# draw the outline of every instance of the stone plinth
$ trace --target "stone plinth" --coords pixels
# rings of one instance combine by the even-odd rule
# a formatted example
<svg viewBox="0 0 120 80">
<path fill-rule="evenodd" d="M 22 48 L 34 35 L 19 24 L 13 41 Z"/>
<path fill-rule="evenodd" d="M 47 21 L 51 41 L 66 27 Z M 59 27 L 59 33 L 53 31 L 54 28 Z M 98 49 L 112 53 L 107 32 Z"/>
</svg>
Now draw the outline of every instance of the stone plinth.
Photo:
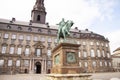
<svg viewBox="0 0 120 80">
<path fill-rule="evenodd" d="M 53 62 L 52 67 L 53 65 L 52 69 L 52 73 L 61 74 L 75 74 L 80 73 L 79 60 L 78 53 L 78 49 L 80 45 L 76 44 L 66 43 L 60 43 L 59 45 L 55 47 L 52 51 L 52 58 Z"/>
<path fill-rule="evenodd" d="M 76 74 L 49 74 L 48 76 L 47 74 L 48 80 L 93 80 L 89 77 L 92 75 L 88 75 Z"/>
</svg>

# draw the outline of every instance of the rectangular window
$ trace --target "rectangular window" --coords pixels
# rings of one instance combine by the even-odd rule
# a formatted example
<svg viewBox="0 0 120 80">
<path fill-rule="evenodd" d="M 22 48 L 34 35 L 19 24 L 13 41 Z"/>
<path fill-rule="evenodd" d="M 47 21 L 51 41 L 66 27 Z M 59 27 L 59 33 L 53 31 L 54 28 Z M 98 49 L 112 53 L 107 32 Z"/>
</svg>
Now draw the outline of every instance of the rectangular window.
<svg viewBox="0 0 120 80">
<path fill-rule="evenodd" d="M 27 56 L 31 53 L 30 52 L 29 48 L 26 48 L 25 53 L 26 57 Z"/>
<path fill-rule="evenodd" d="M 22 48 L 18 48 L 17 53 L 17 54 L 21 54 L 22 52 Z"/>
<path fill-rule="evenodd" d="M 79 61 L 79 66 L 82 67 L 81 61 L 80 63 Z"/>
<path fill-rule="evenodd" d="M 81 53 L 79 51 L 78 53 L 79 57 L 81 57 Z"/>
<path fill-rule="evenodd" d="M 96 62 L 94 60 L 92 64 L 93 64 L 93 68 L 94 67 L 96 66 Z"/>
<path fill-rule="evenodd" d="M 19 35 L 19 40 L 23 40 L 23 35 Z"/>
<path fill-rule="evenodd" d="M 85 67 L 88 67 L 88 65 L 86 61 L 84 64 Z"/>
<path fill-rule="evenodd" d="M 4 38 L 9 38 L 9 34 L 7 33 L 5 33 L 4 36 Z"/>
<path fill-rule="evenodd" d="M 10 47 L 10 54 L 13 54 L 14 52 L 14 47 Z"/>
<path fill-rule="evenodd" d="M 47 54 L 48 52 L 48 56 L 51 56 L 51 50 L 48 50 Z"/>
<path fill-rule="evenodd" d="M 105 57 L 105 53 L 103 49 L 102 52 L 103 57 Z"/>
<path fill-rule="evenodd" d="M 100 66 L 102 66 L 102 61 L 100 61 Z"/>
<path fill-rule="evenodd" d="M 12 60 L 8 60 L 8 66 L 12 66 Z"/>
<path fill-rule="evenodd" d="M 0 66 L 3 66 L 4 64 L 4 60 L 0 60 Z"/>
<path fill-rule="evenodd" d="M 90 54 L 91 52 L 91 57 L 95 57 L 95 54 L 93 49 L 91 49 Z"/>
<path fill-rule="evenodd" d="M 87 55 L 87 52 L 85 51 L 84 50 L 83 55 L 86 59 Z"/>
<path fill-rule="evenodd" d="M 41 54 L 41 50 L 40 49 L 36 49 L 36 54 L 38 58 Z"/>
<path fill-rule="evenodd" d="M 17 60 L 16 62 L 16 66 L 19 67 L 20 65 L 20 60 Z"/>
<path fill-rule="evenodd" d="M 97 49 L 97 53 L 98 57 L 101 57 L 101 54 L 99 49 Z"/>
<path fill-rule="evenodd" d="M 49 39 L 48 37 L 48 42 L 52 42 L 50 37 Z"/>
<path fill-rule="evenodd" d="M 38 37 L 36 35 L 34 38 L 34 41 L 38 41 Z"/>
<path fill-rule="evenodd" d="M 49 62 L 47 63 L 50 68 L 52 64 L 51 65 L 51 61 L 47 61 Z"/>
<path fill-rule="evenodd" d="M 12 39 L 16 39 L 16 35 L 14 33 L 12 36 Z"/>
<path fill-rule="evenodd" d="M 43 37 L 41 37 L 41 42 L 45 42 L 45 38 Z"/>
<path fill-rule="evenodd" d="M 83 42 L 83 45 L 86 45 L 86 42 Z"/>
<path fill-rule="evenodd" d="M 6 48 L 6 46 L 2 46 L 2 52 L 3 54 L 6 53 L 7 46 Z"/>
<path fill-rule="evenodd" d="M 90 42 L 90 45 L 94 45 L 93 42 Z"/>
<path fill-rule="evenodd" d="M 96 42 L 97 46 L 99 45 L 99 42 Z"/>
<path fill-rule="evenodd" d="M 24 66 L 29 66 L 29 60 L 24 60 Z"/>
<path fill-rule="evenodd" d="M 109 62 L 109 66 L 111 67 L 111 62 Z"/>
<path fill-rule="evenodd" d="M 105 60 L 105 66 L 107 66 L 107 62 Z"/>
<path fill-rule="evenodd" d="M 26 40 L 30 41 L 30 36 L 26 36 Z"/>
</svg>

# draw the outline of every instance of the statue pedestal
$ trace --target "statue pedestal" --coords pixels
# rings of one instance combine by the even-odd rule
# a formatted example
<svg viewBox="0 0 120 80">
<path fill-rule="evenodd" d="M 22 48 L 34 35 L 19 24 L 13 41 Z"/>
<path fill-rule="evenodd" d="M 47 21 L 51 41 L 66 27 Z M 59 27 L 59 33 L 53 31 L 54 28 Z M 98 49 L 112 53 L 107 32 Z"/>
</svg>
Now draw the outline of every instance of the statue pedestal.
<svg viewBox="0 0 120 80">
<path fill-rule="evenodd" d="M 52 50 L 52 58 L 53 62 L 52 67 L 52 73 L 63 74 L 75 74 L 80 73 L 79 60 L 78 53 L 78 49 L 80 45 L 76 44 L 66 43 L 60 43 L 59 45 Z"/>
</svg>

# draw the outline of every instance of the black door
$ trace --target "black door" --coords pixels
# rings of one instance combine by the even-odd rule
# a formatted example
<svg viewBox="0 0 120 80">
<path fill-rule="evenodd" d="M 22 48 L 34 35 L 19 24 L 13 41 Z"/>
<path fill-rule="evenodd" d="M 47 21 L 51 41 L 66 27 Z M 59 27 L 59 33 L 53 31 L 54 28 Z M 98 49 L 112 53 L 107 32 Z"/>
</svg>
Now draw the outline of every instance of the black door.
<svg viewBox="0 0 120 80">
<path fill-rule="evenodd" d="M 42 63 L 38 62 L 36 64 L 36 73 L 39 74 L 41 73 L 41 64 Z"/>
</svg>

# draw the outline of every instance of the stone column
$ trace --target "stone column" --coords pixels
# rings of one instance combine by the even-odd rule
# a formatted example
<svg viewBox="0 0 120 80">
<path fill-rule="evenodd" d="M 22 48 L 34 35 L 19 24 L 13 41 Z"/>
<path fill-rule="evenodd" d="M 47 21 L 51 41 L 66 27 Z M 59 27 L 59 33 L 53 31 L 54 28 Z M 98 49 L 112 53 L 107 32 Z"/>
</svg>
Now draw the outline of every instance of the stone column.
<svg viewBox="0 0 120 80">
<path fill-rule="evenodd" d="M 45 73 L 47 73 L 46 70 L 46 58 L 45 61 Z"/>
<path fill-rule="evenodd" d="M 29 73 L 33 72 L 31 70 L 31 58 L 30 60 L 29 69 Z"/>
<path fill-rule="evenodd" d="M 41 63 L 42 65 L 42 71 L 41 69 L 42 73 L 41 71 L 42 75 L 44 72 L 44 58 Z"/>
</svg>

